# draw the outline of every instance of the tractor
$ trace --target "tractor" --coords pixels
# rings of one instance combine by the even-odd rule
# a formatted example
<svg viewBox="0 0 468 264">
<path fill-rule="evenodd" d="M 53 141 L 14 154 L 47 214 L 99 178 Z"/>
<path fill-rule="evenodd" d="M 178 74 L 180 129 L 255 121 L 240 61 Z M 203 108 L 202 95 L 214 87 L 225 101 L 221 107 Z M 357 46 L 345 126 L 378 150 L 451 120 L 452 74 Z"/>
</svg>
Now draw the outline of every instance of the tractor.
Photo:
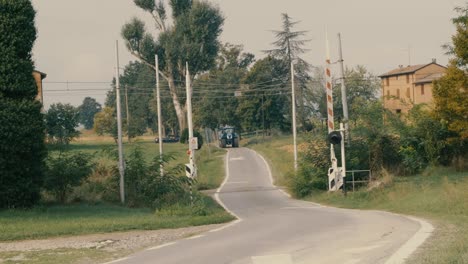
<svg viewBox="0 0 468 264">
<path fill-rule="evenodd" d="M 226 126 L 219 129 L 219 147 L 224 148 L 228 146 L 235 148 L 239 147 L 239 140 L 240 140 L 239 136 L 236 132 L 235 127 L 230 127 Z"/>
</svg>

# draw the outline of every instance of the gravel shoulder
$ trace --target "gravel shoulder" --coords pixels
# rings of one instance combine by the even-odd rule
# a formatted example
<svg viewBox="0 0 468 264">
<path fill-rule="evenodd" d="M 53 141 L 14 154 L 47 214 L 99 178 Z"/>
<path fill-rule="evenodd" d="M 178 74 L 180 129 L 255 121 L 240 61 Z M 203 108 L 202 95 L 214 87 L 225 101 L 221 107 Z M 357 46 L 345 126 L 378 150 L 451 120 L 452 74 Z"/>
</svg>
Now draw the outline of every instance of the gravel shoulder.
<svg viewBox="0 0 468 264">
<path fill-rule="evenodd" d="M 175 229 L 166 229 L 150 231 L 134 231 L 98 234 L 55 238 L 38 240 L 31 240 L 12 242 L 0 242 L 0 252 L 18 252 L 61 249 L 97 249 L 109 251 L 119 251 L 126 250 L 135 251 L 146 247 L 159 245 L 203 233 L 213 229 L 218 228 L 226 224 L 218 224 L 216 225 L 211 225 L 191 227 Z"/>
</svg>

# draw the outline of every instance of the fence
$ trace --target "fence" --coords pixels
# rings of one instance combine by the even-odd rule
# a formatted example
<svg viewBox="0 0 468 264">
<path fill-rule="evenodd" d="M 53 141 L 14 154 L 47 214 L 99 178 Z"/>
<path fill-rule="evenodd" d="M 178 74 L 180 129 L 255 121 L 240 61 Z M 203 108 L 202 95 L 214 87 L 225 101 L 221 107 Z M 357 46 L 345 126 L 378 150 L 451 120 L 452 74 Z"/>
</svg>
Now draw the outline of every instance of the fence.
<svg viewBox="0 0 468 264">
<path fill-rule="evenodd" d="M 346 184 L 352 184 L 352 190 L 354 193 L 356 185 L 368 184 L 372 179 L 372 175 L 371 170 L 352 170 L 350 171 L 346 171 Z M 347 175 L 351 175 L 351 181 L 349 180 L 349 176 Z"/>
</svg>

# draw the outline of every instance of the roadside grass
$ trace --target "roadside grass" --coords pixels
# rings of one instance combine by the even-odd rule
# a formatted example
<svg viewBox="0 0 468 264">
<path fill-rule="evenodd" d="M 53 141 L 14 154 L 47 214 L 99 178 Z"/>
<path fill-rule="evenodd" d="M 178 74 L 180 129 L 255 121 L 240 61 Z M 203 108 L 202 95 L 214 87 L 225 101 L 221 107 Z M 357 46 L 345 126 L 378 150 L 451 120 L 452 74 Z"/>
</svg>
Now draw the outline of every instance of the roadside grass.
<svg viewBox="0 0 468 264">
<path fill-rule="evenodd" d="M 336 207 L 369 210 L 381 210 L 424 218 L 431 222 L 436 228 L 431 238 L 414 253 L 406 263 L 468 263 L 468 172 L 457 172 L 449 168 L 428 168 L 423 174 L 404 177 L 389 177 L 384 185 L 369 190 L 363 187 L 355 192 L 348 192 L 347 198 L 341 193 L 330 193 L 323 191 L 314 191 L 311 196 L 304 198 L 307 200 Z M 280 137 L 276 139 L 269 139 L 264 142 L 252 141 L 246 145 L 257 151 L 267 159 L 271 166 L 273 175 L 278 185 L 285 185 L 285 176 L 293 174 L 291 155 L 285 155 L 285 145 L 290 145 L 291 137 Z"/>
<path fill-rule="evenodd" d="M 202 190 L 215 189 L 219 187 L 223 181 L 225 176 L 225 172 L 224 157 L 227 150 L 216 147 L 212 145 L 204 144 L 201 150 L 196 152 L 196 159 L 198 170 L 197 186 L 198 190 Z"/>
<path fill-rule="evenodd" d="M 243 146 L 250 148 L 260 153 L 268 162 L 272 171 L 273 176 L 276 186 L 286 186 L 288 176 L 290 176 L 293 171 L 294 166 L 293 145 L 293 141 L 292 136 L 281 136 L 273 138 L 271 137 L 263 137 L 259 136 L 257 137 L 252 137 L 244 140 L 242 143 Z M 302 141 L 299 138 L 298 142 Z"/>
<path fill-rule="evenodd" d="M 40 239 L 52 237 L 135 230 L 153 230 L 167 228 L 175 228 L 222 223 L 233 220 L 233 217 L 217 204 L 214 200 L 195 191 L 195 201 L 193 206 L 178 204 L 155 212 L 146 208 L 129 208 L 97 201 L 90 204 L 76 203 L 65 205 L 55 205 L 48 202 L 28 210 L 0 210 L 0 241 L 11 241 L 31 239 Z M 199 176 L 197 183 L 200 188 L 218 188 L 224 177 L 224 166 L 223 157 L 226 151 L 205 145 L 197 154 Z M 102 149 L 116 149 L 114 141 L 96 136 L 88 135 L 88 139 L 82 139 L 78 142 L 72 142 L 68 147 L 70 151 L 80 151 L 94 155 L 94 159 L 107 159 L 106 162 L 116 162 L 103 154 Z M 168 167 L 178 166 L 188 162 L 187 145 L 176 143 L 163 144 L 165 153 L 169 153 L 174 159 L 169 162 Z M 151 138 L 144 138 L 125 145 L 125 152 L 130 153 L 132 147 L 140 147 L 145 154 L 145 158 L 149 162 L 159 155 L 158 147 Z"/>
<path fill-rule="evenodd" d="M 0 211 L 0 241 L 8 241 L 49 238 L 53 237 L 114 232 L 134 230 L 153 230 L 169 228 L 171 229 L 192 226 L 223 223 L 233 220 L 233 217 L 209 197 L 199 197 L 203 202 L 195 202 L 195 206 L 185 206 L 179 205 L 164 209 L 156 212 L 145 208 L 130 208 L 113 205 L 71 205 L 38 207 L 28 210 L 8 210 Z"/>
<path fill-rule="evenodd" d="M 129 254 L 131 253 L 129 250 L 111 251 L 96 249 L 57 249 L 55 250 L 49 250 L 27 251 L 21 252 L 17 251 L 7 252 L 0 252 L 0 263 L 10 264 L 17 263 L 44 264 L 54 264 L 77 263 L 101 263 L 105 261 L 110 261 Z"/>
</svg>

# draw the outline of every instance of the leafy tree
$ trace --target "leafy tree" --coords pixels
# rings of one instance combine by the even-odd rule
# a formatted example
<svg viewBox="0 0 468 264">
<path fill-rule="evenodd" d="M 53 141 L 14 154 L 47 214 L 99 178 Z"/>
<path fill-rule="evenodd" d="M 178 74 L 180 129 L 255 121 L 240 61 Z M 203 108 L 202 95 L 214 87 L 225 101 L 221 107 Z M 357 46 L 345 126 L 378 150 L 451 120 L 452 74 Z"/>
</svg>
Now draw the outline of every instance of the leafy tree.
<svg viewBox="0 0 468 264">
<path fill-rule="evenodd" d="M 447 70 L 446 75 L 439 80 L 435 82 L 435 86 L 433 90 L 435 109 L 435 114 L 438 118 L 440 120 L 448 124 L 448 129 L 456 133 L 463 139 L 468 139 L 468 120 L 467 116 L 468 108 L 468 77 L 464 71 L 456 67 L 452 61 Z"/>
<path fill-rule="evenodd" d="M 85 129 L 92 129 L 94 125 L 94 118 L 95 114 L 101 111 L 101 106 L 96 100 L 96 99 L 90 97 L 86 97 L 83 101 L 82 105 L 78 108 L 79 113 L 80 123 L 84 125 Z"/>
<path fill-rule="evenodd" d="M 449 66 L 445 75 L 440 79 L 434 83 L 433 93 L 434 103 L 434 115 L 436 119 L 444 125 L 448 127 L 448 130 L 454 133 L 447 139 L 452 146 L 458 159 L 464 156 L 468 151 L 468 119 L 467 115 L 468 111 L 468 78 L 467 74 L 468 66 L 468 3 L 466 7 L 455 8 L 459 15 L 452 20 L 456 28 L 456 32 L 452 39 L 452 45 L 447 45 L 449 53 L 453 56 L 449 63 Z"/>
<path fill-rule="evenodd" d="M 147 130 L 147 128 L 155 128 L 156 124 L 156 111 L 153 111 L 152 106 L 152 95 L 155 88 L 155 71 L 142 63 L 138 62 L 130 62 L 125 68 L 120 80 L 121 88 L 121 95 L 122 117 L 126 126 L 126 132 L 129 139 L 144 134 Z M 115 98 L 115 86 L 114 89 L 108 93 L 105 105 L 108 107 L 113 107 L 116 105 Z M 117 116 L 115 112 L 113 116 Z"/>
<path fill-rule="evenodd" d="M 182 95 L 185 87 L 185 63 L 188 62 L 192 78 L 202 72 L 209 70 L 214 64 L 219 48 L 218 38 L 221 32 L 224 21 L 219 10 L 207 2 L 187 0 L 171 0 L 169 4 L 172 10 L 172 26 L 166 25 L 168 18 L 164 1 L 142 0 L 133 0 L 136 5 L 150 14 L 154 20 L 158 34 L 156 39 L 146 31 L 144 21 L 134 18 L 122 27 L 122 36 L 126 41 L 127 47 L 134 56 L 147 65 L 154 69 L 154 54 L 158 55 L 160 62 L 160 74 L 168 84 L 171 98 L 177 117 L 180 129 L 186 128 L 186 109 Z"/>
<path fill-rule="evenodd" d="M 378 100 L 378 92 L 380 88 L 380 81 L 363 66 L 359 65 L 350 69 L 346 67 L 345 74 L 346 90 L 347 102 L 350 110 L 349 117 L 350 120 L 357 120 L 358 118 L 355 114 L 353 109 L 361 106 L 363 102 L 370 101 L 374 101 Z M 343 112 L 341 90 L 341 84 L 338 84 L 333 87 L 334 112 L 336 120 L 343 120 Z"/>
<path fill-rule="evenodd" d="M 94 129 L 97 134 L 100 135 L 108 134 L 112 136 L 116 141 L 117 137 L 117 123 L 115 115 L 115 111 L 114 108 L 108 107 L 104 107 L 102 111 L 96 114 L 94 120 Z"/>
<path fill-rule="evenodd" d="M 310 65 L 303 59 L 300 56 L 306 52 L 304 46 L 309 40 L 301 39 L 306 35 L 307 31 L 293 31 L 294 27 L 300 22 L 296 21 L 293 21 L 291 17 L 286 13 L 282 13 L 282 19 L 283 23 L 282 30 L 278 31 L 273 31 L 277 40 L 272 43 L 276 48 L 266 51 L 271 56 L 285 61 L 289 66 L 294 61 L 295 80 L 297 97 L 296 95 L 296 103 L 298 106 L 298 118 L 303 127 L 305 127 L 307 119 L 311 114 L 306 106 L 307 102 L 304 95 L 307 91 L 307 84 L 310 79 Z"/>
<path fill-rule="evenodd" d="M 360 118 L 358 113 L 361 111 L 357 108 L 366 107 L 365 102 L 378 100 L 377 96 L 380 85 L 378 79 L 363 66 L 359 65 L 353 68 L 346 68 L 345 73 L 345 77 L 347 92 L 347 96 L 348 106 L 350 110 L 350 120 L 356 123 Z M 322 68 L 318 68 L 315 72 L 314 77 L 309 83 L 311 91 L 310 99 L 310 105 L 314 107 L 314 110 L 319 118 L 324 118 L 327 116 L 326 91 L 324 85 L 324 72 Z M 335 121 L 343 119 L 341 91 L 341 84 L 335 84 L 333 89 Z"/>
<path fill-rule="evenodd" d="M 85 178 L 91 174 L 93 165 L 91 161 L 91 156 L 80 152 L 72 153 L 61 152 L 57 156 L 51 155 L 48 158 L 46 163 L 47 167 L 44 188 L 48 191 L 54 194 L 55 198 L 62 203 L 66 202 L 67 196 L 71 191 L 73 187 L 79 186 Z"/>
<path fill-rule="evenodd" d="M 286 122 L 286 117 L 290 114 L 287 106 L 287 96 L 289 92 L 287 85 L 284 81 L 289 69 L 283 61 L 268 56 L 267 58 L 257 61 L 245 78 L 243 82 L 246 86 L 242 91 L 242 96 L 239 100 L 239 105 L 237 109 L 237 113 L 241 118 L 241 126 L 243 130 L 249 131 L 264 128 L 268 130 L 275 128 L 286 132 L 290 127 L 290 122 Z"/>
<path fill-rule="evenodd" d="M 78 137 L 80 133 L 76 129 L 79 124 L 79 112 L 77 108 L 69 104 L 63 104 L 59 103 L 51 105 L 45 116 L 46 129 L 49 140 L 52 143 L 68 145 L 73 138 Z"/>
<path fill-rule="evenodd" d="M 236 111 L 238 104 L 238 99 L 235 95 L 236 91 L 240 90 L 241 84 L 241 80 L 245 77 L 248 72 L 248 68 L 254 61 L 254 55 L 242 52 L 242 46 L 238 45 L 234 45 L 227 43 L 221 49 L 216 62 L 216 67 L 206 74 L 199 77 L 195 83 L 196 89 L 194 96 L 197 97 L 194 101 L 194 112 L 195 124 L 200 127 L 207 127 L 213 129 L 226 124 L 240 126 L 240 121 Z"/>
<path fill-rule="evenodd" d="M 36 101 L 37 89 L 32 73 L 34 68 L 32 57 L 32 48 L 36 38 L 35 17 L 35 12 L 30 0 L 24 0 L 12 1 L 0 0 L 0 116 L 0 208 L 26 207 L 35 204 L 39 199 L 39 193 L 43 178 L 44 159 L 46 154 L 44 139 L 44 125 L 40 102 Z"/>
</svg>

